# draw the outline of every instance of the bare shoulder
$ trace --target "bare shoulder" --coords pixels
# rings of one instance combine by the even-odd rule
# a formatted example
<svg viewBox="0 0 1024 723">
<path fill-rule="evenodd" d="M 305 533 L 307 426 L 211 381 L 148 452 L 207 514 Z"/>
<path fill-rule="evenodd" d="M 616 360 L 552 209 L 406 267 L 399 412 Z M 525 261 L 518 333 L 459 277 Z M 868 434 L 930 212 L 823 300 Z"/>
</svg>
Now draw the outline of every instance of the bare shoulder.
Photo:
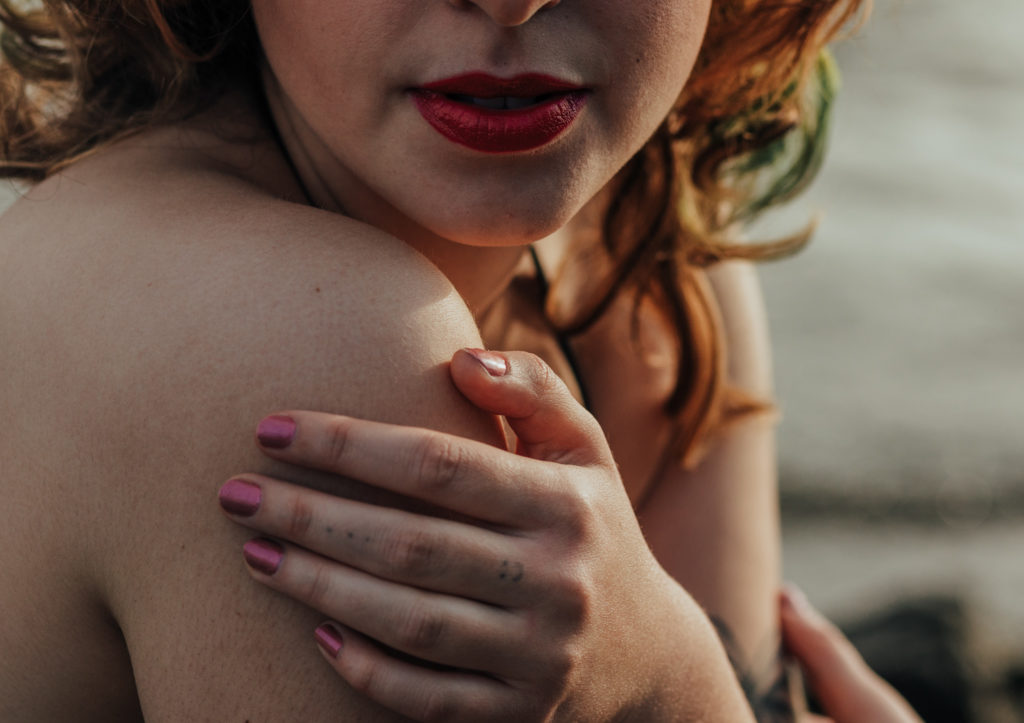
<svg viewBox="0 0 1024 723">
<path fill-rule="evenodd" d="M 333 384 L 351 387 L 344 406 L 353 411 L 383 401 L 367 384 L 381 378 L 401 386 L 402 353 L 408 353 L 427 369 L 447 360 L 451 343 L 479 343 L 475 324 L 458 295 L 439 271 L 398 239 L 350 219 L 276 198 L 239 178 L 213 170 L 133 166 L 119 174 L 124 162 L 114 157 L 71 169 L 31 190 L 0 221 L 0 275 L 9 335 L 30 331 L 17 323 L 33 323 L 46 313 L 54 324 L 52 338 L 25 333 L 50 350 L 55 336 L 69 344 L 82 362 L 96 362 L 112 375 L 159 371 L 138 394 L 180 396 L 178 365 L 203 359 L 200 376 L 187 371 L 189 388 L 210 391 L 220 373 L 245 368 L 265 373 L 258 385 L 274 390 L 329 367 Z M 409 367 L 407 378 L 416 380 L 418 371 Z"/>
<path fill-rule="evenodd" d="M 311 638 L 318 616 L 250 582 L 241 562 L 242 533 L 220 516 L 215 492 L 228 477 L 243 470 L 266 471 L 356 496 L 366 492 L 303 472 L 272 467 L 255 449 L 252 430 L 263 415 L 284 408 L 313 408 L 441 429 L 500 443 L 496 425 L 463 401 L 448 381 L 446 363 L 456 348 L 481 343 L 471 317 L 445 277 L 396 239 L 348 220 L 276 198 L 210 166 L 191 170 L 144 155 L 97 157 L 35 188 L 0 220 L 0 401 L 11 422 L 0 437 L 0 491 L 6 501 L 0 514 L 0 566 L 5 582 L 1 605 L 26 617 L 0 622 L 5 657 L 0 663 L 0 717 L 24 720 L 63 719 L 82 702 L 51 691 L 84 689 L 109 707 L 132 696 L 133 680 L 147 720 L 319 719 L 387 719 L 381 712 L 355 697 L 322 661 Z M 96 643 L 96 652 L 84 655 L 66 640 Z"/>
</svg>

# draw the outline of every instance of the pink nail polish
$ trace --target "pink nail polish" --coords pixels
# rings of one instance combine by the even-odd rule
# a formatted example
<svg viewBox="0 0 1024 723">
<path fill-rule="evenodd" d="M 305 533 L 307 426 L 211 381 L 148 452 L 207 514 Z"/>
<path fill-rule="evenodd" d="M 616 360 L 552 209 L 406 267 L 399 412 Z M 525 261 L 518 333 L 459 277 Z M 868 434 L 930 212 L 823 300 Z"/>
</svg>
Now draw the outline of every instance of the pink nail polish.
<svg viewBox="0 0 1024 723">
<path fill-rule="evenodd" d="M 277 571 L 284 556 L 284 550 L 280 545 L 270 540 L 260 538 L 251 540 L 243 545 L 243 553 L 246 561 L 253 568 L 267 575 L 272 575 Z"/>
<path fill-rule="evenodd" d="M 272 415 L 263 419 L 259 424 L 257 430 L 257 437 L 260 444 L 265 447 L 273 449 L 282 449 L 288 447 L 293 440 L 296 429 L 295 421 L 291 417 L 282 415 Z"/>
<path fill-rule="evenodd" d="M 478 361 L 491 376 L 496 377 L 500 377 L 506 375 L 509 371 L 508 361 L 501 355 L 496 353 L 480 349 L 466 349 L 466 351 Z"/>
<path fill-rule="evenodd" d="M 261 503 L 261 490 L 256 484 L 240 479 L 232 479 L 223 485 L 218 494 L 220 504 L 224 510 L 231 514 L 243 517 L 252 516 L 258 510 Z"/>
<path fill-rule="evenodd" d="M 343 644 L 342 638 L 336 629 L 331 624 L 323 624 L 317 628 L 314 635 L 317 643 L 332 658 L 336 658 Z"/>
</svg>

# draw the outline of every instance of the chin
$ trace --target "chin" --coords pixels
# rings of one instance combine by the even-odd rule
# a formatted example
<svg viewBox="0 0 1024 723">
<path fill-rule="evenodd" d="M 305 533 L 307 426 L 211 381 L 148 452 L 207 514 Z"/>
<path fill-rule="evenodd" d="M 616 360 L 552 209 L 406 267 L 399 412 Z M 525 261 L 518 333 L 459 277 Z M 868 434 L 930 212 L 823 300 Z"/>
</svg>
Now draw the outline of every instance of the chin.
<svg viewBox="0 0 1024 723">
<path fill-rule="evenodd" d="M 551 235 L 568 224 L 575 214 L 576 209 L 564 209 L 557 213 L 539 214 L 535 212 L 520 214 L 508 211 L 484 214 L 467 214 L 459 218 L 427 224 L 431 231 L 444 239 L 464 245 L 482 247 L 506 247 L 527 245 Z"/>
<path fill-rule="evenodd" d="M 513 246 L 529 244 L 549 236 L 569 224 L 589 198 L 582 184 L 576 184 L 572 178 L 562 183 L 524 183 L 529 190 L 509 188 L 507 182 L 501 190 L 481 188 L 474 194 L 448 193 L 449 199 L 461 197 L 459 202 L 418 208 L 420 223 L 438 236 L 457 243 L 474 246 Z"/>
</svg>

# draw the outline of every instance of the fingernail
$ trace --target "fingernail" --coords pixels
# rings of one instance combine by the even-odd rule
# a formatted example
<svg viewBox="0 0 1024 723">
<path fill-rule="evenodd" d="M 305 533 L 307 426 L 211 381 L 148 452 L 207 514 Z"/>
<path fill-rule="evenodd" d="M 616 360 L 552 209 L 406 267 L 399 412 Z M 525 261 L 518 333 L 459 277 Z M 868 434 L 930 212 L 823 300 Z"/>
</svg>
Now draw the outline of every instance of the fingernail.
<svg viewBox="0 0 1024 723">
<path fill-rule="evenodd" d="M 282 415 L 272 415 L 263 419 L 259 424 L 257 430 L 257 437 L 260 444 L 265 447 L 273 449 L 280 449 L 288 447 L 294 438 L 296 427 L 295 421 L 291 417 Z"/>
<path fill-rule="evenodd" d="M 509 365 L 507 359 L 501 355 L 496 353 L 480 349 L 466 349 L 467 353 L 473 356 L 484 368 L 492 377 L 500 377 L 506 375 L 509 371 Z"/>
<path fill-rule="evenodd" d="M 243 553 L 246 561 L 253 568 L 267 575 L 272 575 L 277 571 L 284 556 L 284 550 L 280 545 L 270 540 L 258 538 L 248 541 L 243 547 Z"/>
<path fill-rule="evenodd" d="M 221 488 L 218 494 L 219 503 L 228 513 L 243 517 L 250 517 L 258 510 L 261 503 L 261 490 L 257 485 L 241 479 L 232 479 L 225 483 Z"/>
<path fill-rule="evenodd" d="M 342 646 L 343 642 L 339 632 L 331 624 L 323 624 L 316 629 L 315 634 L 315 638 L 318 645 L 332 658 L 336 658 Z"/>
</svg>

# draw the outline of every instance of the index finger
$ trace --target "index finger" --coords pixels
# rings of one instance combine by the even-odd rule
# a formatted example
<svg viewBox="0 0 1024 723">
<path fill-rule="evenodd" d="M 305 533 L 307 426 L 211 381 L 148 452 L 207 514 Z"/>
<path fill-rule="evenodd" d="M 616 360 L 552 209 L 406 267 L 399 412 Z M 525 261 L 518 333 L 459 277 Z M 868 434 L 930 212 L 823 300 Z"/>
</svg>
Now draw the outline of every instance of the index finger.
<svg viewBox="0 0 1024 723">
<path fill-rule="evenodd" d="M 565 484 L 557 464 L 541 462 L 501 450 L 484 443 L 428 429 L 387 424 L 339 415 L 308 411 L 291 411 L 264 418 L 256 432 L 263 452 L 279 460 L 340 475 L 424 501 L 449 510 L 490 522 L 522 528 L 544 524 L 554 498 Z"/>
</svg>

